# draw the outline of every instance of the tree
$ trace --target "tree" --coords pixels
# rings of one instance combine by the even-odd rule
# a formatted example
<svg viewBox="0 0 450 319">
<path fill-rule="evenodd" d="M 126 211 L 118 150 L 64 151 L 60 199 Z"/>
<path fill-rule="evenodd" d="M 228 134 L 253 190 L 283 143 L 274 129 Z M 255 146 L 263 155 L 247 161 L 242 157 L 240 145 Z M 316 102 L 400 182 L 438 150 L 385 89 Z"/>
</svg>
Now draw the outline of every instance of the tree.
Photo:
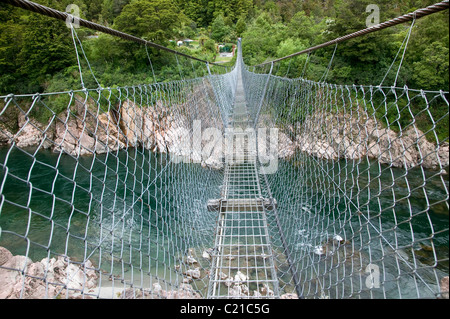
<svg viewBox="0 0 450 319">
<path fill-rule="evenodd" d="M 178 6 L 188 17 L 196 22 L 200 27 L 206 27 L 210 25 L 215 18 L 221 14 L 230 19 L 234 24 L 240 16 L 247 18 L 253 7 L 253 0 L 175 0 Z"/>
<path fill-rule="evenodd" d="M 274 21 L 271 15 L 263 11 L 251 24 L 247 26 L 247 30 L 242 34 L 243 42 L 243 56 L 247 64 L 251 65 L 258 64 L 275 57 L 280 43 L 287 38 L 286 35 L 286 26 L 279 22 Z"/>
<path fill-rule="evenodd" d="M 301 55 L 294 58 L 288 59 L 278 62 L 279 66 L 277 68 L 278 75 L 285 76 L 289 72 L 290 77 L 297 77 L 301 76 L 301 73 L 305 64 L 305 60 L 307 59 L 307 55 Z M 306 39 L 296 38 L 288 38 L 281 42 L 278 47 L 276 53 L 276 57 L 283 57 L 303 50 L 309 47 L 309 43 Z"/>
<path fill-rule="evenodd" d="M 20 53 L 22 45 L 22 35 L 25 29 L 24 25 L 20 24 L 20 17 L 19 10 L 6 4 L 0 3 L 0 83 L 0 95 L 10 93 L 14 91 L 14 83 L 19 76 L 17 73 L 19 66 L 16 56 Z"/>
<path fill-rule="evenodd" d="M 95 21 L 99 21 L 100 16 L 101 16 L 103 0 L 91 0 L 89 3 L 87 14 L 87 19 L 90 20 Z"/>
<path fill-rule="evenodd" d="M 443 89 L 448 91 L 449 85 L 449 75 L 448 71 L 449 67 L 449 14 L 448 11 L 422 18 L 417 21 L 411 35 L 405 58 L 406 66 L 410 81 L 407 86 L 416 88 L 438 90 Z M 412 66 L 408 70 L 408 65 Z"/>
<path fill-rule="evenodd" d="M 237 35 L 239 38 L 246 29 L 246 25 L 245 21 L 243 17 L 242 17 L 240 18 L 239 18 L 236 24 L 235 29 Z"/>
<path fill-rule="evenodd" d="M 411 76 L 415 83 L 414 83 L 418 88 L 427 89 L 437 89 L 448 88 L 449 80 L 449 48 L 445 46 L 437 40 L 425 48 L 423 52 L 423 59 L 420 60 L 413 63 Z"/>
<path fill-rule="evenodd" d="M 211 38 L 218 42 L 223 42 L 224 39 L 226 35 L 230 32 L 230 28 L 225 24 L 224 18 L 220 13 L 220 15 L 216 17 L 213 21 L 211 25 Z"/>
<path fill-rule="evenodd" d="M 101 13 L 102 17 L 106 24 L 113 24 L 113 23 L 115 19 L 121 12 L 126 5 L 130 3 L 130 0 L 103 0 L 103 2 L 101 8 Z"/>
<path fill-rule="evenodd" d="M 76 63 L 75 51 L 69 30 L 64 22 L 34 13 L 15 8 L 1 3 L 0 16 L 0 67 L 1 71 L 0 88 L 1 93 L 25 93 L 43 91 L 49 79 L 55 74 Z M 81 18 L 86 7 L 82 0 L 65 0 L 61 1 L 51 0 L 41 0 L 40 4 L 64 11 L 68 4 L 75 4 L 80 7 Z"/>
<path fill-rule="evenodd" d="M 215 0 L 211 1 L 214 5 L 215 12 L 221 12 L 225 16 L 230 18 L 233 22 L 237 22 L 238 17 L 247 17 L 248 13 L 252 6 L 252 0 Z"/>
<path fill-rule="evenodd" d="M 210 39 L 206 39 L 208 40 L 205 40 L 204 44 L 204 48 L 210 52 L 215 53 L 217 53 L 216 45 L 214 41 L 215 40 Z"/>
<path fill-rule="evenodd" d="M 281 17 L 284 22 L 288 22 L 296 12 L 296 6 L 295 1 L 289 0 L 281 0 L 277 2 L 277 3 Z"/>
<path fill-rule="evenodd" d="M 323 41 L 322 34 L 327 28 L 325 18 L 320 19 L 316 19 L 313 15 L 307 16 L 304 11 L 299 11 L 293 16 L 288 25 L 288 36 L 294 38 L 300 38 L 308 41 L 310 45 L 318 44 Z"/>
<path fill-rule="evenodd" d="M 131 34 L 138 37 L 144 37 L 148 40 L 162 43 L 175 35 L 175 28 L 179 28 L 181 25 L 181 21 L 185 20 L 183 14 L 179 12 L 172 1 L 168 0 L 136 0 L 125 6 L 120 14 L 116 19 L 114 23 L 114 27 L 121 31 Z"/>
<path fill-rule="evenodd" d="M 196 22 L 198 26 L 203 27 L 207 27 L 211 22 L 213 18 L 214 7 L 209 0 L 174 0 L 177 5 L 183 12 L 186 16 Z"/>
<path fill-rule="evenodd" d="M 23 45 L 20 52 L 17 57 L 20 62 L 20 72 L 27 77 L 34 86 L 40 85 L 49 76 L 67 67 L 76 63 L 74 46 L 70 35 L 70 31 L 65 24 L 60 21 L 44 16 L 32 14 L 29 18 L 28 22 L 31 27 L 24 29 L 23 38 Z"/>
<path fill-rule="evenodd" d="M 397 28 L 394 27 L 339 43 L 334 61 L 334 65 L 333 69 L 340 68 L 335 74 L 340 74 L 341 80 L 343 74 L 348 74 L 347 83 L 364 84 L 370 84 L 379 83 L 382 79 L 387 69 L 392 61 L 393 56 L 398 48 L 394 42 L 393 34 L 400 29 L 404 31 L 404 25 Z M 366 19 L 369 14 L 366 10 L 367 5 L 372 4 L 371 0 L 349 0 L 345 1 L 336 1 L 335 4 L 336 17 L 329 26 L 327 37 L 323 40 L 328 40 L 364 29 L 366 26 Z M 384 21 L 396 15 L 392 9 L 395 5 L 391 1 L 385 0 L 380 0 L 377 4 L 380 8 L 380 21 Z M 333 47 L 324 52 L 324 58 L 329 59 L 332 53 Z M 337 80 L 332 77 L 333 73 L 328 77 L 330 81 Z M 350 72 L 346 67 L 351 66 Z"/>
</svg>

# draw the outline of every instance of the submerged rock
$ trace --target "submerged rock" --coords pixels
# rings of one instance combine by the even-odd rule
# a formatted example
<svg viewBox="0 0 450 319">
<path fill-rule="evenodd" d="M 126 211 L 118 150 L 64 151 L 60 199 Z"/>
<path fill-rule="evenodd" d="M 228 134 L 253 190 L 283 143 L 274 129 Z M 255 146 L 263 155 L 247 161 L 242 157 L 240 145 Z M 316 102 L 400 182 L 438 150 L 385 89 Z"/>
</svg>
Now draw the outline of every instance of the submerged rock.
<svg viewBox="0 0 450 319">
<path fill-rule="evenodd" d="M 189 256 L 186 257 L 186 262 L 189 264 L 197 264 L 198 262 L 196 259 L 189 255 Z"/>
<path fill-rule="evenodd" d="M 325 251 L 323 246 L 321 245 L 317 245 L 319 246 L 315 246 L 313 250 L 314 254 L 318 255 L 320 256 L 325 254 Z"/>
<path fill-rule="evenodd" d="M 198 267 L 194 269 L 189 269 L 184 272 L 183 274 L 194 279 L 200 279 L 201 275 L 201 272 L 199 267 Z"/>
<path fill-rule="evenodd" d="M 213 250 L 214 249 L 210 248 L 205 250 L 202 252 L 202 257 L 206 259 L 210 260 L 213 254 Z"/>
<path fill-rule="evenodd" d="M 219 273 L 219 278 L 220 280 L 224 280 L 228 278 L 228 275 L 222 272 Z"/>
<path fill-rule="evenodd" d="M 162 291 L 162 288 L 160 284 L 158 283 L 153 283 L 153 292 L 158 293 Z"/>
<path fill-rule="evenodd" d="M 168 299 L 201 299 L 201 295 L 195 291 L 191 285 L 189 284 L 181 284 L 178 290 L 166 291 L 164 291 L 160 294 L 164 297 Z"/>
<path fill-rule="evenodd" d="M 260 290 L 262 295 L 264 296 L 271 297 L 269 296 L 274 296 L 274 292 L 273 291 L 269 286 L 268 284 L 264 284 L 261 288 Z"/>
<path fill-rule="evenodd" d="M 153 283 L 153 289 L 144 289 L 126 288 L 119 294 L 121 299 L 200 299 L 201 297 L 193 288 L 190 284 L 182 284 L 175 290 L 164 290 L 159 283 Z"/>
</svg>

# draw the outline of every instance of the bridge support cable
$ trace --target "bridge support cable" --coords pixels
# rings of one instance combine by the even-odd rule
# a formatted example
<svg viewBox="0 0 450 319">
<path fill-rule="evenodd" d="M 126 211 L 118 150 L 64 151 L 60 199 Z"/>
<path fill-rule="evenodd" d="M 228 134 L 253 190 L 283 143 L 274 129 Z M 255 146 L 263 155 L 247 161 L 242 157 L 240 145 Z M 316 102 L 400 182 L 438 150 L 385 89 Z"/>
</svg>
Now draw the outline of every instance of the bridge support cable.
<svg viewBox="0 0 450 319">
<path fill-rule="evenodd" d="M 435 13 L 449 9 L 449 0 L 447 0 L 428 6 L 428 7 L 419 9 L 415 11 L 384 22 L 377 25 L 360 30 L 334 39 L 329 41 L 309 48 L 289 55 L 266 62 L 256 65 L 257 66 L 263 66 L 271 63 L 275 63 L 287 59 L 300 55 L 312 52 L 318 49 L 324 48 L 347 40 L 365 35 L 374 32 L 378 31 L 400 24 L 424 17 L 429 15 Z"/>
<path fill-rule="evenodd" d="M 217 66 L 227 68 L 219 63 L 210 62 L 198 58 L 166 47 L 150 41 L 104 26 L 81 18 L 77 18 L 79 25 L 90 29 L 131 41 L 171 53 L 177 55 L 205 63 L 209 63 Z M 60 11 L 28 0 L 1 0 L 2 2 L 46 16 L 64 21 L 72 21 L 73 17 L 69 13 Z"/>
<path fill-rule="evenodd" d="M 211 64 L 200 59 L 205 76 L 189 79 L 186 75 L 192 64 L 185 66 L 178 58 L 196 59 L 82 19 L 81 25 L 176 54 L 181 81 L 157 81 L 150 57 L 146 51 L 154 81 L 146 84 L 109 88 L 85 88 L 71 91 L 0 96 L 0 279 L 9 281 L 0 288 L 0 296 L 7 298 L 302 298 L 448 298 L 449 228 L 449 92 L 380 85 L 338 85 L 324 82 L 332 65 L 338 42 L 448 8 L 447 0 L 372 29 L 305 50 L 308 56 L 301 71 L 304 75 L 313 51 L 320 47 L 335 45 L 335 50 L 320 81 L 276 76 L 283 69 L 274 64 L 303 52 L 262 64 L 268 72 L 260 73 L 243 62 L 240 40 L 236 65 L 229 73 L 213 74 Z M 64 21 L 69 15 L 26 1 L 5 1 Z"/>
</svg>

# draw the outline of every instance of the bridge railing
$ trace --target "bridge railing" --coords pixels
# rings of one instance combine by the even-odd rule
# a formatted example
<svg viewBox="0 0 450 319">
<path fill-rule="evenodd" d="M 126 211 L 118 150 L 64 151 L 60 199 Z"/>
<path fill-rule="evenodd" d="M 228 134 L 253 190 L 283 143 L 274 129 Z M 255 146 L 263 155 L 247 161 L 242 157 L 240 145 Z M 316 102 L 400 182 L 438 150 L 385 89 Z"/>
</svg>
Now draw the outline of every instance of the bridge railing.
<svg viewBox="0 0 450 319">
<path fill-rule="evenodd" d="M 224 137 L 235 96 L 238 68 L 229 72 L 208 72 L 204 77 L 115 88 L 88 89 L 42 94 L 0 96 L 0 284 L 0 298 L 156 298 L 205 297 L 210 275 L 217 212 L 207 210 L 207 199 L 219 198 L 224 175 Z M 449 141 L 444 129 L 449 126 L 448 92 L 416 90 L 407 87 L 338 85 L 301 78 L 291 79 L 274 75 L 274 61 L 266 65 L 265 73 L 243 65 L 242 77 L 247 105 L 254 128 L 275 129 L 277 168 L 269 172 L 259 171 L 263 199 L 272 199 L 267 217 L 281 294 L 294 293 L 303 298 L 414 298 L 441 297 L 448 275 Z M 258 145 L 273 142 L 269 134 L 257 137 Z M 205 61 L 198 61 L 209 71 L 213 68 Z M 431 110 L 443 110 L 437 118 Z"/>
<path fill-rule="evenodd" d="M 310 82 L 302 79 L 288 79 L 270 76 L 256 127 L 278 128 L 278 168 L 276 173 L 266 175 L 267 184 L 278 204 L 275 214 L 272 218 L 272 236 L 277 239 L 281 251 L 290 254 L 292 265 L 288 264 L 285 257 L 280 252 L 280 267 L 286 275 L 285 287 L 296 286 L 289 274 L 293 266 L 298 276 L 301 293 L 304 297 L 361 298 L 402 298 L 431 297 L 439 295 L 440 281 L 448 275 L 448 180 L 449 150 L 448 136 L 440 136 L 437 132 L 438 126 L 448 126 L 448 93 L 416 91 L 405 88 L 353 87 Z M 432 107 L 446 108 L 445 115 L 435 120 L 427 110 Z M 419 127 L 419 120 L 423 124 L 428 121 L 429 125 L 423 132 Z M 378 279 L 376 289 L 365 283 Z M 280 234 L 284 234 L 288 249 L 282 245 Z M 262 89 L 264 80 L 254 83 Z M 375 268 L 377 274 L 370 277 Z"/>
<path fill-rule="evenodd" d="M 279 287 L 286 292 L 294 292 L 305 298 L 431 298 L 444 296 L 448 290 L 449 196 L 449 137 L 449 91 L 429 91 L 386 85 L 337 85 L 324 81 L 313 81 L 303 77 L 291 78 L 275 75 L 280 63 L 290 66 L 290 59 L 326 46 L 319 45 L 313 48 L 255 66 L 244 66 L 243 73 L 248 108 L 252 111 L 255 128 L 272 128 L 278 131 L 277 151 L 279 168 L 272 174 L 264 174 L 266 196 L 274 198 L 277 203 L 276 209 L 267 213 L 277 256 Z M 327 46 L 366 33 L 357 32 L 351 36 L 330 41 Z M 408 20 L 418 17 L 409 13 Z M 267 142 L 263 136 L 257 142 Z"/>
<path fill-rule="evenodd" d="M 207 211 L 205 198 L 218 198 L 223 177 L 223 154 L 215 149 L 221 150 L 222 139 L 213 139 L 218 134 L 223 135 L 228 114 L 234 100 L 237 72 L 235 68 L 230 68 L 196 59 L 197 68 L 187 60 L 191 57 L 174 52 L 181 80 L 158 82 L 150 61 L 153 82 L 121 87 L 109 87 L 87 88 L 85 84 L 97 81 L 79 40 L 77 49 L 82 89 L 62 92 L 0 96 L 0 239 L 0 298 L 160 298 L 201 297 L 206 295 L 210 260 L 201 256 L 212 244 L 217 214 Z M 58 14 L 34 3 L 38 10 Z M 115 35 L 115 30 L 101 30 Z M 141 44 L 152 46 L 147 40 Z M 75 43 L 76 35 L 72 29 Z"/>
</svg>

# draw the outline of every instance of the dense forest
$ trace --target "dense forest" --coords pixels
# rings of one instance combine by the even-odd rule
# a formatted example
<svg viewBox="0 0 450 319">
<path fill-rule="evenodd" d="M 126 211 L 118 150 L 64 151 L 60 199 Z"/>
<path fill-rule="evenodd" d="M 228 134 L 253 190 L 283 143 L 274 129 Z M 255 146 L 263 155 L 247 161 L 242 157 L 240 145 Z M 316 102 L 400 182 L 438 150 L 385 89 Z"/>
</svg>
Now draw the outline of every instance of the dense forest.
<svg viewBox="0 0 450 319">
<path fill-rule="evenodd" d="M 76 4 L 80 9 L 81 17 L 181 51 L 209 61 L 218 61 L 217 43 L 235 44 L 237 37 L 242 37 L 244 59 L 247 65 L 254 65 L 280 57 L 364 28 L 367 16 L 366 7 L 372 0 L 127 0 L 36 0 L 41 4 L 63 11 L 70 4 Z M 63 22 L 0 3 L 0 95 L 14 93 L 53 92 L 80 88 L 78 63 L 70 30 Z M 82 46 L 78 45 L 80 60 L 84 63 L 83 50 L 100 85 L 104 87 L 165 81 L 204 74 L 204 65 L 184 59 L 175 60 L 173 55 L 149 48 L 149 52 L 141 45 L 102 34 L 97 34 L 90 30 L 82 28 L 76 30 Z M 449 90 L 449 10 L 417 20 L 414 25 L 396 86 L 431 90 Z M 339 44 L 326 81 L 335 83 L 379 85 L 408 33 L 411 24 L 407 23 Z M 380 22 L 434 3 L 428 0 L 388 1 L 379 0 Z M 319 80 L 330 60 L 335 46 L 315 51 L 310 57 L 304 77 L 314 80 Z M 275 65 L 275 74 L 293 77 L 300 76 L 308 56 L 302 55 Z M 188 38 L 194 40 L 196 45 L 177 47 L 176 42 Z M 390 71 L 383 84 L 392 85 L 396 73 Z M 97 86 L 93 77 L 85 76 L 85 85 L 93 88 Z M 399 64 L 393 66 L 394 72 Z"/>
</svg>

